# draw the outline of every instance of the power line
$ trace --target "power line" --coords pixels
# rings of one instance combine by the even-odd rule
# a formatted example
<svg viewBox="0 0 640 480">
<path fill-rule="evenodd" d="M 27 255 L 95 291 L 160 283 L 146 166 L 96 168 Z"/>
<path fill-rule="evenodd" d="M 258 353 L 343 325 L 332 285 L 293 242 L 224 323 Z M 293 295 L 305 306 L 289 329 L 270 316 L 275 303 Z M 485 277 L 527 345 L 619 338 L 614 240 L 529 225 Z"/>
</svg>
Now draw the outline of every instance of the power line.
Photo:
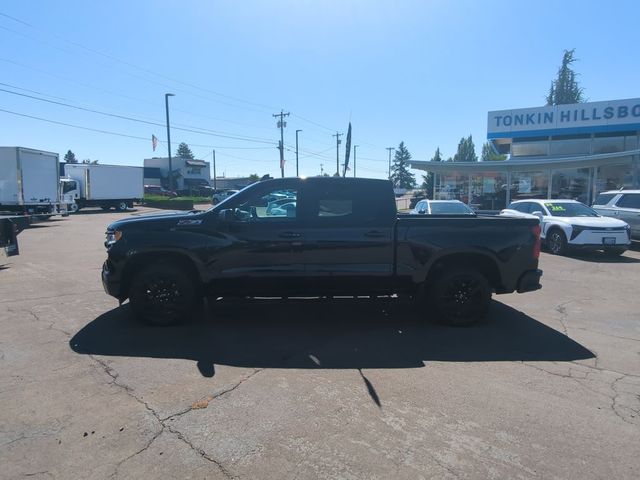
<svg viewBox="0 0 640 480">
<path fill-rule="evenodd" d="M 25 114 L 3 109 L 0 109 L 0 112 L 3 112 L 18 116 L 29 118 L 54 124 L 61 125 L 84 130 L 100 133 L 124 137 L 148 141 L 151 139 L 147 138 L 125 134 L 98 129 L 90 128 L 52 120 Z"/>
<path fill-rule="evenodd" d="M 75 47 L 100 56 L 134 69 L 162 78 L 166 80 L 215 95 L 236 102 L 256 106 L 265 109 L 273 109 L 273 107 L 227 95 L 193 84 L 179 80 L 126 61 L 119 58 L 74 42 L 54 33 L 46 32 L 49 35 Z M 50 47 L 74 55 L 73 53 L 67 50 L 43 40 L 12 29 L 5 26 L 0 25 L 2 29 L 49 46 Z M 42 34 L 41 29 L 33 25 L 0 12 L 0 15 L 22 24 Z M 159 85 L 177 90 L 175 87 L 146 78 L 121 70 L 125 74 Z M 243 108 L 230 103 L 223 102 L 182 90 L 183 92 L 209 100 L 238 108 Z"/>
<path fill-rule="evenodd" d="M 149 125 L 164 127 L 166 124 L 155 121 L 149 121 L 123 115 L 106 112 L 84 107 L 73 105 L 66 103 L 47 99 L 8 90 L 0 88 L 0 92 L 3 92 L 40 101 L 53 104 L 88 112 L 102 115 L 136 122 Z M 261 139 L 258 137 L 252 137 L 232 135 L 199 127 L 194 127 L 186 128 L 174 126 L 172 129 L 205 135 L 209 135 L 218 137 L 258 143 L 274 143 L 270 140 L 266 139 Z"/>
<path fill-rule="evenodd" d="M 40 34 L 44 33 L 68 44 L 85 51 L 108 59 L 139 71 L 159 77 L 184 86 L 204 92 L 242 104 L 255 106 L 264 109 L 271 110 L 275 108 L 269 105 L 218 92 L 198 85 L 180 80 L 141 66 L 133 63 L 128 62 L 117 57 L 86 46 L 68 39 L 62 36 L 52 32 L 45 31 L 41 28 L 10 15 L 0 12 L 0 16 L 4 17 L 34 30 Z M 186 93 L 203 99 L 220 103 L 237 108 L 241 108 L 239 106 L 223 102 L 182 90 L 176 88 L 150 79 L 134 75 L 129 72 L 123 72 L 139 79 Z M 16 31 L 0 25 L 0 27 L 11 32 L 48 45 L 53 48 L 61 50 L 67 53 L 72 53 L 41 39 L 31 37 L 22 32 Z M 294 116 L 308 123 L 329 131 L 336 131 L 334 129 L 299 115 Z M 255 111 L 255 109 L 248 109 Z"/>
</svg>

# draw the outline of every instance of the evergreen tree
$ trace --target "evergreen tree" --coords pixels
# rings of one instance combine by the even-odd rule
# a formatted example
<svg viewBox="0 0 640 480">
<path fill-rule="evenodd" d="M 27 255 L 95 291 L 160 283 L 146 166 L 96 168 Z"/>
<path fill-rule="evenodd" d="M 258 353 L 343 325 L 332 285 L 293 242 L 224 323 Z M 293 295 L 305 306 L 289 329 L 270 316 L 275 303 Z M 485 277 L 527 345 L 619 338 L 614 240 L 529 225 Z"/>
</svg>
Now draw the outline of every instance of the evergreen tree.
<svg viewBox="0 0 640 480">
<path fill-rule="evenodd" d="M 74 153 L 70 150 L 68 150 L 64 157 L 64 162 L 72 164 L 77 164 L 78 162 L 78 160 L 76 158 Z"/>
<path fill-rule="evenodd" d="M 249 175 L 248 180 L 253 183 L 259 181 L 260 181 L 261 177 L 257 174 L 254 173 L 254 174 Z"/>
<path fill-rule="evenodd" d="M 435 190 L 434 192 L 435 187 L 434 180 L 435 176 L 433 172 L 429 172 L 425 175 L 423 175 L 423 182 L 421 186 L 428 198 L 434 199 Z M 443 162 L 442 158 L 441 153 L 438 146 L 435 152 L 434 156 L 431 158 L 430 162 Z"/>
<path fill-rule="evenodd" d="M 183 142 L 179 144 L 179 145 L 176 152 L 176 157 L 178 157 L 188 159 L 193 159 L 195 158 L 192 152 L 189 147 L 186 143 Z"/>
<path fill-rule="evenodd" d="M 471 135 L 468 137 L 462 137 L 458 145 L 457 153 L 454 155 L 453 160 L 455 162 L 477 162 L 478 158 L 475 151 L 475 146 Z"/>
<path fill-rule="evenodd" d="M 391 180 L 395 188 L 403 188 L 408 189 L 415 188 L 416 184 L 415 175 L 410 172 L 409 169 L 408 163 L 412 158 L 410 153 L 403 142 L 401 142 L 395 152 L 394 162 L 391 169 Z"/>
<path fill-rule="evenodd" d="M 584 102 L 583 93 L 584 89 L 579 86 L 576 79 L 577 75 L 571 67 L 575 60 L 574 55 L 575 49 L 565 50 L 563 55 L 562 64 L 558 71 L 557 78 L 551 82 L 549 93 L 546 98 L 547 105 L 557 105 L 579 103 Z"/>
<path fill-rule="evenodd" d="M 492 147 L 489 142 L 485 142 L 482 147 L 481 157 L 481 161 L 501 161 L 506 159 L 506 155 L 497 154 Z"/>
</svg>

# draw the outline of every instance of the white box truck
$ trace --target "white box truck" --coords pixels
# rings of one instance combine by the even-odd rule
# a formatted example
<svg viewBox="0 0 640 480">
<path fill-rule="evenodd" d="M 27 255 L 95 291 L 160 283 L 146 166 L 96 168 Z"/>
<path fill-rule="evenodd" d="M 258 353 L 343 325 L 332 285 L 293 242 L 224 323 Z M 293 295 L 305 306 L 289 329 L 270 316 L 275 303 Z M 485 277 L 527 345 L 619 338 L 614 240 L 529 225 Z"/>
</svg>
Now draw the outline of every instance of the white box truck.
<svg viewBox="0 0 640 480">
<path fill-rule="evenodd" d="M 86 207 L 99 207 L 107 211 L 113 207 L 123 212 L 128 208 L 132 208 L 134 202 L 141 201 L 144 195 L 143 176 L 143 167 L 91 164 L 74 164 L 66 163 L 64 167 L 64 177 L 60 177 L 61 202 L 66 205 L 68 211 L 74 212 Z"/>
<path fill-rule="evenodd" d="M 8 212 L 21 214 L 44 215 L 48 216 L 59 213 L 59 156 L 55 153 L 20 147 L 0 147 L 0 212 Z"/>
</svg>

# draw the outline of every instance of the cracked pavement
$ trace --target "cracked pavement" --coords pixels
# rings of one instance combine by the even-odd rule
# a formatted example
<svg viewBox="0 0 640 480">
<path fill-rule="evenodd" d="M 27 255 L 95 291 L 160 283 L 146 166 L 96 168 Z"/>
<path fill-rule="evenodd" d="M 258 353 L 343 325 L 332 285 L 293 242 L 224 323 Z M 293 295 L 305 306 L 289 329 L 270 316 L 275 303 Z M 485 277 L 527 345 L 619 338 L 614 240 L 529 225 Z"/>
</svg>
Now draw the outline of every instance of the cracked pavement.
<svg viewBox="0 0 640 480">
<path fill-rule="evenodd" d="M 21 255 L 0 261 L 0 376 L 0 478 L 266 478 L 290 479 L 321 478 L 638 478 L 640 474 L 640 335 L 640 251 L 630 251 L 617 260 L 594 255 L 565 258 L 542 254 L 543 290 L 531 294 L 497 296 L 487 322 L 469 329 L 444 328 L 424 320 L 421 314 L 403 303 L 364 300 L 308 301 L 210 301 L 208 309 L 187 325 L 155 330 L 132 321 L 128 309 L 103 293 L 99 280 L 105 226 L 122 214 L 89 212 L 45 223 L 20 233 Z"/>
</svg>

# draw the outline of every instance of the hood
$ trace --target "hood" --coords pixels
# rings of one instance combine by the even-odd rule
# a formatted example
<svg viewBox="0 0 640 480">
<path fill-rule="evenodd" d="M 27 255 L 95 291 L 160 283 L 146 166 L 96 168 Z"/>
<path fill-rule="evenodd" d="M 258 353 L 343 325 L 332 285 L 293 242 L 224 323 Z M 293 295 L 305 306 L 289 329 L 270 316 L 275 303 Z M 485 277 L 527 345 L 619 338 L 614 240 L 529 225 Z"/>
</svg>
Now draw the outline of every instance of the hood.
<svg viewBox="0 0 640 480">
<path fill-rule="evenodd" d="M 586 227 L 611 228 L 623 228 L 627 226 L 626 222 L 618 219 L 607 217 L 545 217 L 545 220 L 559 221 L 564 223 Z"/>
<path fill-rule="evenodd" d="M 112 223 L 106 228 L 109 230 L 128 230 L 142 228 L 165 226 L 170 228 L 182 222 L 194 222 L 201 223 L 203 211 L 164 211 L 166 212 L 137 215 L 128 217 Z"/>
</svg>

